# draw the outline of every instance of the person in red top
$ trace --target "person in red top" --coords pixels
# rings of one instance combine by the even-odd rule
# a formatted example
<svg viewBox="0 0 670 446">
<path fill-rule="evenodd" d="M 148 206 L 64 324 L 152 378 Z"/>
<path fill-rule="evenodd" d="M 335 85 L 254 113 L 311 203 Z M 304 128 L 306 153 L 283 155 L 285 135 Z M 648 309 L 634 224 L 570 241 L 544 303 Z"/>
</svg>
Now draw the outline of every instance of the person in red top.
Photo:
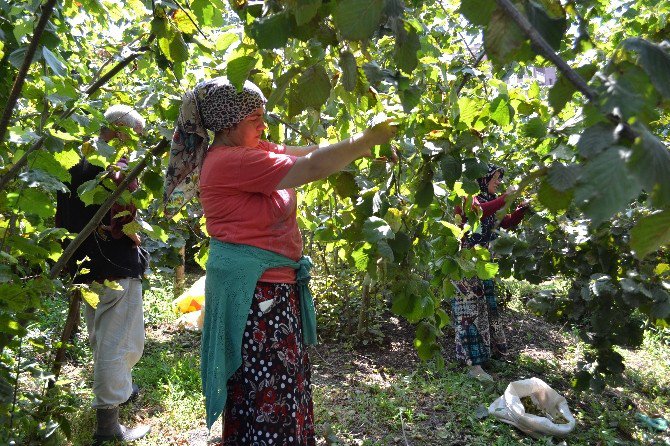
<svg viewBox="0 0 670 446">
<path fill-rule="evenodd" d="M 387 142 L 397 130 L 386 121 L 334 144 L 297 147 L 279 145 L 263 140 L 265 98 L 258 87 L 247 81 L 240 92 L 224 78 L 216 78 L 199 84 L 185 95 L 173 140 L 168 168 L 166 173 L 165 202 L 179 185 L 186 201 L 198 189 L 209 235 L 224 242 L 250 246 L 280 254 L 296 262 L 302 255 L 302 242 L 296 219 L 296 196 L 294 188 L 337 172 L 356 159 L 369 155 L 373 146 Z M 309 360 L 303 340 L 295 268 L 272 268 L 265 271 L 256 285 L 242 341 L 242 365 L 228 381 L 222 444 L 227 446 L 257 444 L 314 446 L 315 441 Z M 207 130 L 215 132 L 211 144 Z"/>
<path fill-rule="evenodd" d="M 458 361 L 468 366 L 468 374 L 476 378 L 489 381 L 493 378 L 482 369 L 482 365 L 488 361 L 493 354 L 503 354 L 507 351 L 506 340 L 498 312 L 495 291 L 495 283 L 492 279 L 483 281 L 476 276 L 472 278 L 465 278 L 455 283 L 458 292 L 452 302 L 452 309 L 455 332 L 456 356 Z M 489 249 L 489 243 L 497 237 L 496 227 L 510 228 L 520 224 L 529 203 L 525 202 L 497 223 L 496 212 L 505 206 L 505 201 L 512 189 L 498 196 L 496 192 L 505 171 L 500 167 L 489 164 L 487 174 L 477 180 L 480 187 L 480 193 L 473 198 L 473 206 L 481 209 L 482 214 L 478 231 L 466 233 L 462 241 L 462 246 L 467 249 L 478 245 Z M 457 207 L 456 212 L 465 222 L 465 216 L 462 208 Z"/>
</svg>

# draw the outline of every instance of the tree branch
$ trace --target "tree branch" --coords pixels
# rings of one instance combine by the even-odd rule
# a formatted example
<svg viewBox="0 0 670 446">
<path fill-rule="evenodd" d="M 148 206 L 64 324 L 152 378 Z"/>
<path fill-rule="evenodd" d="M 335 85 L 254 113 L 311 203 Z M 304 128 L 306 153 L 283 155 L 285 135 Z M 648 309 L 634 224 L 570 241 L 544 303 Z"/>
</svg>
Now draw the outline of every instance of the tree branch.
<svg viewBox="0 0 670 446">
<path fill-rule="evenodd" d="M 151 34 L 148 39 L 147 45 L 141 47 L 124 59 L 120 61 L 108 72 L 84 90 L 88 98 L 93 94 L 125 67 L 150 48 L 149 45 L 155 38 L 155 34 Z M 46 136 L 42 135 L 23 155 L 0 179 L 0 191 L 20 172 L 26 163 L 30 154 L 35 151 L 41 148 L 45 141 Z M 61 114 L 58 124 L 62 121 L 70 117 L 78 107 L 73 106 Z"/>
<path fill-rule="evenodd" d="M 0 178 L 0 190 L 4 189 L 8 182 L 15 177 L 27 162 L 29 155 L 33 152 L 41 148 L 47 138 L 43 135 L 37 140 L 33 144 L 22 156 L 17 162 L 13 164 L 11 168 Z"/>
<path fill-rule="evenodd" d="M 145 52 L 150 49 L 151 42 L 155 39 L 155 35 L 151 34 L 147 40 L 147 44 L 139 48 L 124 59 L 120 61 L 109 71 L 86 89 L 85 93 L 89 96 L 95 92 L 103 85 L 134 60 Z"/>
<path fill-rule="evenodd" d="M 208 41 L 209 41 L 209 39 L 203 32 L 196 22 L 193 19 L 186 9 L 183 7 L 181 5 L 177 0 L 173 0 L 181 10 L 185 13 L 187 17 L 195 27 L 200 34 Z"/>
<path fill-rule="evenodd" d="M 553 49 L 539 33 L 523 14 L 519 12 L 510 0 L 495 0 L 498 4 L 505 12 L 524 32 L 535 46 L 539 48 L 545 57 L 549 59 L 574 86 L 591 102 L 597 102 L 598 96 L 596 92 L 590 88 L 583 78 L 564 61 Z M 635 140 L 638 136 L 637 132 L 631 128 L 629 124 L 621 121 L 620 117 L 610 113 L 606 115 L 608 120 L 614 124 L 618 124 L 622 125 L 621 136 L 631 141 Z"/>
<path fill-rule="evenodd" d="M 278 121 L 284 125 L 300 135 L 304 138 L 309 142 L 313 144 L 318 145 L 318 143 L 309 136 L 291 124 L 283 120 L 279 115 L 272 113 L 268 113 L 268 116 Z"/>
<path fill-rule="evenodd" d="M 42 35 L 55 6 L 57 0 L 48 0 L 42 7 L 42 13 L 39 21 L 36 27 L 30 44 L 27 50 L 22 64 L 20 68 L 8 98 L 8 101 L 4 109 L 2 117 L 0 119 L 0 142 L 3 141 L 15 106 L 19 97 L 29 69 L 34 57 Z"/>
<path fill-rule="evenodd" d="M 519 12 L 510 0 L 496 0 L 497 3 L 505 12 L 521 29 L 530 39 L 532 43 L 542 51 L 543 55 L 551 61 L 567 79 L 571 81 L 576 87 L 580 91 L 586 96 L 589 101 L 593 101 L 597 98 L 597 94 L 589 87 L 582 77 L 565 62 L 553 49 L 539 33 L 523 14 Z"/>
<path fill-rule="evenodd" d="M 470 73 L 465 73 L 460 83 L 456 89 L 456 95 L 458 96 L 463 88 L 473 75 Z M 474 61 L 473 68 L 476 68 L 481 62 L 484 58 L 486 53 L 483 49 L 476 57 Z"/>
</svg>

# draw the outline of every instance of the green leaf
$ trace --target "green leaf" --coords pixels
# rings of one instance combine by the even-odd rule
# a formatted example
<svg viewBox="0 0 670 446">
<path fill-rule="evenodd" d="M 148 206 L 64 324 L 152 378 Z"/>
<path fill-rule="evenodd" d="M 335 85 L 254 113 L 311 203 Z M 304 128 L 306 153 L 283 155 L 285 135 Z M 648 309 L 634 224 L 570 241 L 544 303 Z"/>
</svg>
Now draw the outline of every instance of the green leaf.
<svg viewBox="0 0 670 446">
<path fill-rule="evenodd" d="M 657 91 L 668 100 L 670 97 L 670 54 L 661 47 L 653 43 L 640 38 L 630 38 L 625 40 L 621 43 L 621 47 L 627 50 L 635 52 L 639 55 L 637 62 L 647 74 Z"/>
<path fill-rule="evenodd" d="M 548 97 L 549 103 L 553 110 L 555 115 L 561 112 L 567 103 L 572 97 L 577 90 L 574 84 L 563 75 L 561 74 L 556 82 L 549 91 Z M 587 83 L 593 76 L 597 70 L 596 64 L 586 64 L 575 69 L 575 70 Z"/>
<path fill-rule="evenodd" d="M 478 100 L 470 98 L 466 96 L 462 96 L 458 99 L 459 119 L 460 121 L 470 126 L 474 120 L 478 117 L 481 109 L 481 104 Z"/>
<path fill-rule="evenodd" d="M 407 73 L 410 73 L 417 67 L 418 63 L 417 53 L 421 47 L 419 36 L 415 29 L 406 23 L 403 23 L 402 27 L 399 27 L 398 33 L 396 35 L 394 58 L 397 68 Z"/>
<path fill-rule="evenodd" d="M 78 195 L 82 201 L 87 206 L 93 204 L 102 204 L 105 200 L 109 193 L 100 183 L 98 179 L 94 179 L 85 182 L 81 184 L 77 190 Z"/>
<path fill-rule="evenodd" d="M 330 95 L 331 86 L 329 77 L 324 67 L 320 65 L 314 65 L 306 70 L 300 77 L 295 85 L 292 89 L 293 95 L 290 97 L 295 100 L 298 96 L 300 101 L 304 108 L 310 107 L 319 110 L 322 105 L 326 102 Z"/>
<path fill-rule="evenodd" d="M 251 70 L 257 64 L 257 57 L 255 56 L 240 56 L 228 62 L 226 69 L 227 76 L 232 85 L 234 85 L 238 91 L 241 91 L 244 84 L 248 77 Z"/>
<path fill-rule="evenodd" d="M 538 139 L 546 136 L 547 132 L 547 128 L 545 123 L 542 119 L 538 117 L 533 117 L 528 122 L 523 125 L 523 129 L 522 131 L 525 136 Z"/>
<path fill-rule="evenodd" d="M 192 20 L 193 18 L 190 13 L 180 9 L 175 11 L 172 18 L 178 30 L 183 33 L 188 34 L 194 34 L 197 30 Z"/>
<path fill-rule="evenodd" d="M 497 65 L 504 65 L 513 61 L 523 61 L 529 57 L 523 52 L 528 47 L 526 35 L 520 30 L 516 24 L 505 12 L 498 8 L 494 12 L 488 25 L 484 32 L 484 46 L 486 53 L 493 62 Z"/>
<path fill-rule="evenodd" d="M 504 256 L 511 255 L 513 251 L 516 242 L 516 238 L 503 234 L 491 243 L 491 250 L 496 254 Z"/>
<path fill-rule="evenodd" d="M 29 155 L 28 164 L 32 169 L 38 169 L 43 171 L 63 182 L 69 182 L 71 178 L 68 168 L 73 166 L 67 167 L 73 159 L 69 159 L 70 162 L 61 163 L 57 157 L 64 161 L 68 161 L 68 157 L 66 155 L 62 155 L 64 152 L 55 155 L 46 151 L 39 151 Z M 77 154 L 77 162 L 79 162 L 79 157 Z"/>
<path fill-rule="evenodd" d="M 365 40 L 371 37 L 380 25 L 382 14 L 385 4 L 385 0 L 341 0 L 337 5 L 335 12 L 333 14 L 336 26 L 341 32 L 343 37 L 350 40 Z"/>
<path fill-rule="evenodd" d="M 563 75 L 561 74 L 555 84 L 549 91 L 549 104 L 554 110 L 555 115 L 559 114 L 577 90 L 574 84 Z M 587 64 L 575 69 L 576 72 L 587 82 L 591 79 L 596 72 L 597 69 L 595 65 L 591 64 Z"/>
<path fill-rule="evenodd" d="M 188 47 L 183 38 L 181 33 L 175 33 L 169 45 L 169 54 L 165 54 L 168 59 L 176 63 L 186 62 L 189 58 L 189 51 Z"/>
<path fill-rule="evenodd" d="M 584 130 L 578 141 L 577 145 L 580 155 L 586 158 L 591 158 L 603 151 L 605 149 L 613 145 L 617 142 L 617 138 L 615 132 L 616 127 L 613 124 L 600 122 Z"/>
<path fill-rule="evenodd" d="M 356 268 L 360 271 L 366 271 L 370 260 L 370 255 L 369 251 L 371 247 L 371 245 L 367 243 L 360 248 L 352 253 L 352 257 L 354 261 Z"/>
<path fill-rule="evenodd" d="M 462 163 L 460 159 L 452 155 L 447 155 L 442 157 L 440 164 L 444 180 L 449 187 L 453 188 L 455 182 L 460 179 L 462 172 Z"/>
<path fill-rule="evenodd" d="M 552 47 L 554 50 L 558 51 L 562 40 L 565 34 L 567 27 L 567 21 L 562 7 L 559 2 L 555 2 L 552 16 L 551 17 L 540 3 L 533 1 L 526 2 L 526 12 L 529 21 L 533 26 Z"/>
<path fill-rule="evenodd" d="M 64 193 L 68 193 L 68 188 L 60 181 L 52 175 L 40 169 L 35 169 L 24 172 L 19 175 L 20 180 L 26 183 L 27 187 L 32 188 L 40 187 L 53 192 L 59 191 Z"/>
<path fill-rule="evenodd" d="M 160 196 L 162 193 L 164 180 L 163 175 L 151 170 L 148 170 L 143 174 L 141 183 L 145 185 L 155 196 Z"/>
<path fill-rule="evenodd" d="M 459 11 L 468 21 L 475 25 L 481 25 L 483 26 L 488 25 L 497 6 L 495 0 L 462 0 Z"/>
<path fill-rule="evenodd" d="M 275 87 L 270 95 L 266 104 L 266 110 L 270 111 L 274 109 L 277 104 L 282 98 L 284 95 L 286 90 L 293 79 L 301 70 L 297 67 L 293 67 L 283 74 L 277 79 Z"/>
<path fill-rule="evenodd" d="M 239 36 L 234 32 L 227 32 L 229 33 L 224 33 L 220 35 L 217 39 L 215 43 L 215 49 L 220 52 L 225 53 L 231 45 L 239 40 Z"/>
<path fill-rule="evenodd" d="M 429 360 L 435 356 L 440 350 L 435 341 L 437 340 L 438 330 L 431 324 L 424 321 L 418 324 L 415 334 L 414 345 L 420 358 L 425 361 Z"/>
<path fill-rule="evenodd" d="M 606 114 L 611 113 L 622 116 L 626 120 L 630 120 L 634 117 L 636 121 L 650 122 L 656 119 L 658 114 L 656 110 L 658 100 L 657 93 L 643 69 L 632 63 L 624 61 L 618 64 L 610 64 L 606 79 L 601 80 L 608 94 L 601 96 L 601 111 Z"/>
<path fill-rule="evenodd" d="M 549 168 L 547 178 L 549 185 L 557 191 L 562 192 L 572 188 L 577 182 L 581 174 L 581 166 L 577 164 L 571 164 L 567 165 L 555 162 Z"/>
<path fill-rule="evenodd" d="M 641 190 L 640 184 L 629 172 L 625 164 L 625 160 L 629 155 L 629 149 L 619 146 L 613 146 L 597 155 L 586 164 L 580 179 L 580 183 L 575 191 L 575 203 L 580 204 L 585 213 L 596 225 L 608 219 L 616 213 L 625 209 L 633 198 L 637 197 Z"/>
<path fill-rule="evenodd" d="M 465 169 L 464 173 L 467 178 L 474 179 L 480 178 L 485 176 L 488 170 L 488 164 L 475 158 L 468 158 L 464 160 Z"/>
<path fill-rule="evenodd" d="M 650 311 L 650 315 L 653 320 L 668 320 L 670 317 L 670 294 L 669 294 L 663 290 L 659 290 L 659 294 L 663 295 L 664 298 L 656 300 L 652 306 Z"/>
<path fill-rule="evenodd" d="M 288 12 L 286 11 L 255 21 L 251 27 L 250 33 L 260 49 L 270 49 L 283 48 L 287 43 L 290 32 L 291 24 Z"/>
<path fill-rule="evenodd" d="M 297 4 L 293 11 L 297 25 L 300 26 L 306 24 L 312 20 L 316 15 L 322 3 L 322 0 L 297 0 Z"/>
<path fill-rule="evenodd" d="M 191 3 L 191 9 L 195 15 L 199 24 L 216 28 L 224 25 L 224 16 L 223 12 L 226 8 L 220 0 L 193 0 Z"/>
<path fill-rule="evenodd" d="M 159 240 L 164 243 L 167 243 L 169 236 L 167 232 L 161 227 L 155 224 L 150 224 L 143 220 L 139 220 L 139 224 L 141 228 L 141 231 L 147 234 L 152 238 L 156 240 Z M 126 226 L 131 225 L 138 221 L 135 221 L 128 224 L 124 225 L 123 230 L 124 233 L 128 234 L 131 232 L 138 233 L 139 229 L 132 227 L 128 229 L 128 232 L 126 232 Z"/>
<path fill-rule="evenodd" d="M 489 116 L 497 123 L 502 127 L 506 127 L 510 124 L 513 113 L 513 108 L 509 105 L 509 101 L 507 97 L 503 96 L 498 96 L 490 105 L 489 112 Z"/>
<path fill-rule="evenodd" d="M 45 46 L 42 49 L 42 53 L 46 62 L 55 74 L 59 76 L 67 76 L 67 68 L 64 62 L 57 56 L 53 53 Z"/>
<path fill-rule="evenodd" d="M 27 330 L 7 314 L 0 314 L 0 332 L 15 336 L 24 336 L 27 334 Z M 17 285 L 0 285 L 0 290 L 2 293 L 4 299 L 5 295 L 9 297 L 13 296 L 23 294 L 21 287 Z"/>
<path fill-rule="evenodd" d="M 372 216 L 367 219 L 363 225 L 363 235 L 365 240 L 371 244 L 383 239 L 393 239 L 395 236 L 391 228 L 386 221 L 378 217 Z"/>
<path fill-rule="evenodd" d="M 21 253 L 34 259 L 40 259 L 42 260 L 48 257 L 49 253 L 47 250 L 36 244 L 33 240 L 19 236 L 9 236 L 7 246 L 11 246 L 11 252 L 16 253 Z"/>
<path fill-rule="evenodd" d="M 395 233 L 395 238 L 386 240 L 393 251 L 394 255 L 397 260 L 401 260 L 410 250 L 412 245 L 412 241 L 410 237 L 403 231 L 399 231 Z"/>
<path fill-rule="evenodd" d="M 386 80 L 391 81 L 395 79 L 394 74 L 389 70 L 380 68 L 378 64 L 373 61 L 362 65 L 363 70 L 369 83 L 373 85 L 377 85 L 380 81 Z"/>
<path fill-rule="evenodd" d="M 28 46 L 24 46 L 13 51 L 8 57 L 8 61 L 11 65 L 17 69 L 21 68 L 27 52 Z M 34 57 L 33 62 L 40 60 L 43 56 L 38 52 L 36 52 Z"/>
<path fill-rule="evenodd" d="M 208 243 L 204 243 L 200 248 L 195 258 L 196 262 L 202 268 L 205 272 L 208 259 L 209 251 L 209 245 Z"/>
<path fill-rule="evenodd" d="M 499 268 L 497 264 L 483 261 L 479 259 L 476 263 L 475 267 L 478 277 L 483 280 L 493 279 L 497 273 Z"/>
<path fill-rule="evenodd" d="M 395 258 L 394 253 L 387 240 L 379 240 L 376 244 L 377 248 L 377 252 L 379 256 L 388 262 L 394 262 Z"/>
<path fill-rule="evenodd" d="M 340 197 L 345 198 L 351 198 L 355 197 L 359 194 L 360 190 L 356 183 L 354 175 L 350 172 L 344 171 L 336 175 L 335 180 L 330 180 L 334 187 L 336 192 Z"/>
<path fill-rule="evenodd" d="M 8 197 L 12 206 L 22 210 L 27 214 L 45 218 L 53 216 L 55 212 L 54 200 L 47 194 L 38 189 L 33 187 L 24 189 L 20 194 L 8 194 Z"/>
<path fill-rule="evenodd" d="M 428 296 L 411 292 L 412 284 L 409 283 L 408 290 L 399 290 L 393 294 L 391 311 L 396 314 L 405 317 L 411 323 L 415 323 L 428 316 L 434 313 L 434 304 L 432 299 Z"/>
<path fill-rule="evenodd" d="M 660 207 L 667 207 L 670 203 L 670 152 L 664 143 L 657 137 L 641 126 L 636 126 L 635 129 L 639 132 L 640 136 L 636 138 L 633 148 L 633 152 L 628 162 L 628 166 L 634 175 L 646 190 L 652 195 L 652 199 L 655 204 Z"/>
<path fill-rule="evenodd" d="M 545 207 L 554 213 L 568 209 L 572 199 L 573 193 L 566 191 L 560 191 L 551 186 L 548 180 L 544 180 L 541 185 L 538 191 L 538 199 Z"/>
<path fill-rule="evenodd" d="M 340 53 L 340 57 L 339 64 L 342 71 L 342 84 L 345 90 L 351 92 L 355 90 L 358 78 L 358 67 L 354 55 L 349 51 L 347 50 Z"/>
<path fill-rule="evenodd" d="M 642 259 L 649 254 L 670 243 L 670 210 L 667 209 L 661 212 L 641 218 L 631 230 L 630 244 L 637 258 Z"/>
<path fill-rule="evenodd" d="M 434 196 L 434 190 L 432 181 L 429 177 L 423 181 L 419 183 L 416 189 L 414 200 L 415 203 L 418 207 L 423 208 L 428 207 L 432 203 Z"/>
<path fill-rule="evenodd" d="M 404 113 L 410 113 L 420 102 L 423 91 L 417 86 L 413 85 L 408 88 L 399 91 L 399 95 L 403 109 Z"/>
</svg>

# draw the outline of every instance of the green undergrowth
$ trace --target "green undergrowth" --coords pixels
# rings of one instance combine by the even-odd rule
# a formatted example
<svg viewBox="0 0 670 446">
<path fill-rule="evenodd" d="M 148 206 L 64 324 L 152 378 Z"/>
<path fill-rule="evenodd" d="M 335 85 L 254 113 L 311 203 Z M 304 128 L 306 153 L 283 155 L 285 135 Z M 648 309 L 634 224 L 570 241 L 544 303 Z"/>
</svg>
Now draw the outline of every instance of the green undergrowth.
<svg viewBox="0 0 670 446">
<path fill-rule="evenodd" d="M 576 430 L 564 440 L 566 445 L 670 445 L 670 433 L 653 433 L 634 418 L 636 413 L 670 419 L 670 366 L 667 339 L 662 333 L 648 332 L 643 347 L 637 351 L 620 350 L 628 365 L 624 378 L 601 392 L 574 392 L 570 385 L 573 374 L 586 348 L 568 328 L 547 323 L 527 311 L 517 294 L 529 291 L 522 282 L 517 286 L 523 291 L 513 293 L 504 312 L 511 336 L 512 351 L 506 361 L 494 361 L 486 367 L 495 378 L 495 383 L 482 383 L 466 376 L 460 366 L 449 360 L 449 343 L 444 343 L 445 367 L 419 361 L 412 346 L 413 328 L 388 314 L 376 316 L 385 321 L 382 344 L 356 348 L 354 342 L 326 339 L 312 351 L 315 418 L 319 445 L 558 445 L 563 440 L 546 438 L 535 440 L 485 414 L 484 408 L 503 393 L 509 381 L 537 376 L 564 395 L 577 421 Z M 172 285 L 168 279 L 153 279 L 152 288 L 144 294 L 147 341 L 144 355 L 134 371 L 134 379 L 142 389 L 140 399 L 122 409 L 122 420 L 128 424 L 146 423 L 152 426 L 152 433 L 136 445 L 212 445 L 220 433 L 220 421 L 209 435 L 204 424 L 204 406 L 199 375 L 199 335 L 175 327 L 177 317 L 172 307 Z M 74 359 L 64 368 L 63 389 L 72 395 L 76 409 L 70 416 L 72 435 L 69 440 L 62 438 L 60 444 L 76 446 L 88 445 L 95 425 L 94 412 L 90 409 L 92 369 L 85 333 L 80 333 L 75 344 Z M 445 340 L 454 334 L 446 329 Z"/>
</svg>

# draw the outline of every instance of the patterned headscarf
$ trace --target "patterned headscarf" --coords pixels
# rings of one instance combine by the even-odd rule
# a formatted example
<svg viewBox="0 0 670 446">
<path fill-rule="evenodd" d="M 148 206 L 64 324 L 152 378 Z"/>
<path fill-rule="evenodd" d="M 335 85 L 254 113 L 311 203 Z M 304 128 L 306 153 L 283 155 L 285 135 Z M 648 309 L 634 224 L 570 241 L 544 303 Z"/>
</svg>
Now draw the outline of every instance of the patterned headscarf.
<svg viewBox="0 0 670 446">
<path fill-rule="evenodd" d="M 199 83 L 195 88 L 184 95 L 171 145 L 169 162 L 165 179 L 163 202 L 165 208 L 172 195 L 178 191 L 180 196 L 174 203 L 178 208 L 198 194 L 198 185 L 199 173 L 210 143 L 207 130 L 218 132 L 233 127 L 267 102 L 260 88 L 247 80 L 240 92 L 224 76 Z"/>
</svg>

